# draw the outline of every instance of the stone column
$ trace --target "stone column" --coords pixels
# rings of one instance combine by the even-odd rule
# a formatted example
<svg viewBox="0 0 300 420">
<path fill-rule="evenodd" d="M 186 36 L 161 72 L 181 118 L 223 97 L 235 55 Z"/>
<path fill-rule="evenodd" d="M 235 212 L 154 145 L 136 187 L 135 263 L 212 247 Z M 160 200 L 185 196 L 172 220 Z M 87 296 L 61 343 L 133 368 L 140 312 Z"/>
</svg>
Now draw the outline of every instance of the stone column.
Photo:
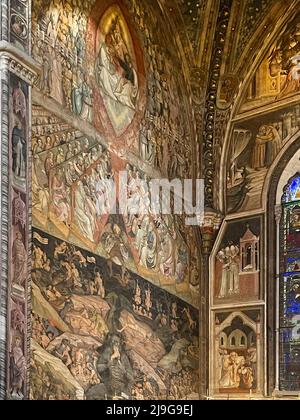
<svg viewBox="0 0 300 420">
<path fill-rule="evenodd" d="M 276 353 L 277 359 L 275 362 L 276 379 L 275 382 L 275 392 L 278 392 L 280 388 L 279 368 L 280 346 L 280 310 L 279 306 L 280 296 L 280 261 L 279 257 L 280 249 L 280 225 L 282 217 L 282 205 L 280 204 L 275 206 L 276 235 Z"/>
<path fill-rule="evenodd" d="M 209 322 L 209 314 L 210 306 L 209 299 L 211 287 L 212 287 L 211 282 L 209 266 L 210 256 L 216 237 L 218 231 L 222 221 L 221 215 L 217 212 L 210 209 L 206 209 L 202 225 L 201 226 L 202 254 L 202 268 L 201 291 L 200 320 L 200 395 L 204 398 L 208 395 L 209 385 L 209 364 L 210 360 L 209 349 L 209 345 L 211 337 L 211 333 Z"/>
<path fill-rule="evenodd" d="M 257 349 L 257 377 L 258 381 L 257 386 L 257 394 L 259 395 L 264 393 L 263 386 L 264 385 L 261 379 L 262 378 L 262 374 L 261 369 L 263 365 L 263 341 L 261 323 L 262 321 L 260 317 L 256 320 L 256 329 Z"/>
<path fill-rule="evenodd" d="M 0 267 L 1 273 L 0 282 L 0 399 L 24 399 L 28 397 L 29 336 L 28 332 L 29 318 L 30 291 L 31 229 L 31 219 L 30 215 L 31 201 L 31 143 L 30 136 L 31 118 L 31 95 L 30 88 L 38 74 L 38 68 L 30 57 L 30 0 L 1 0 L 0 77 L 0 104 L 1 108 L 0 127 L 0 149 L 1 157 L 0 180 L 0 194 L 1 200 L 0 223 L 1 228 L 0 245 L 1 254 Z"/>
</svg>

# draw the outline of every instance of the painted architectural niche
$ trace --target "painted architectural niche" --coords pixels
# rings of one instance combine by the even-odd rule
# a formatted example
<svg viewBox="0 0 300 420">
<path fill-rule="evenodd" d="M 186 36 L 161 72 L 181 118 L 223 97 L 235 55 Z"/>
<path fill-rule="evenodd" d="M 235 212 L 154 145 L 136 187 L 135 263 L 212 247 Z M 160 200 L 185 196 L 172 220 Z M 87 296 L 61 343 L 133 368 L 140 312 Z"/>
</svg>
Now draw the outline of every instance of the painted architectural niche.
<svg viewBox="0 0 300 420">
<path fill-rule="evenodd" d="M 260 294 L 261 258 L 261 218 L 255 218 L 244 221 L 232 221 L 227 223 L 224 234 L 215 259 L 215 280 L 214 303 L 219 305 L 223 303 L 231 303 L 245 301 L 252 301 L 259 300 Z"/>
<path fill-rule="evenodd" d="M 213 376 L 214 380 L 213 387 L 213 393 L 218 395 L 229 396 L 233 394 L 250 394 L 259 393 L 262 391 L 261 387 L 263 374 L 262 365 L 263 356 L 262 325 L 261 314 L 259 310 L 245 310 L 241 311 L 237 310 L 236 312 L 219 312 L 215 314 L 214 329 L 214 351 Z"/>
</svg>

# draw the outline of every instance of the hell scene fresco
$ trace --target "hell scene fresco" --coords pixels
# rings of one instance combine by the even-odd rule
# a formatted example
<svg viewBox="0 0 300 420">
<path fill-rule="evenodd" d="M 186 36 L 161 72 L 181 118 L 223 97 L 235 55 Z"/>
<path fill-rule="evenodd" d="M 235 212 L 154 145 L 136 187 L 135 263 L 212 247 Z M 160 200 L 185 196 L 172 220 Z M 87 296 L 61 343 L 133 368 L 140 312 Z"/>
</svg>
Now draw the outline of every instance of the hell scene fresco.
<svg viewBox="0 0 300 420">
<path fill-rule="evenodd" d="M 262 358 L 261 325 L 261 315 L 259 310 L 243 311 L 217 313 L 215 317 L 215 359 L 214 364 L 215 392 L 226 395 L 247 393 L 248 394 L 259 392 L 261 384 L 261 375 L 260 366 Z"/>
<path fill-rule="evenodd" d="M 262 242 L 261 233 L 261 218 L 254 218 L 249 220 L 228 222 L 224 233 L 222 242 L 218 249 L 215 260 L 215 286 L 214 301 L 219 304 L 223 303 L 258 300 L 260 295 L 261 261 Z"/>
<path fill-rule="evenodd" d="M 40 1 L 35 0 L 33 10 L 33 56 L 43 69 L 38 84 L 40 91 L 52 98 L 59 104 L 84 120 L 94 125 L 101 133 L 105 134 L 107 142 L 119 153 L 124 153 L 124 147 L 129 148 L 151 166 L 155 166 L 171 177 L 192 175 L 191 159 L 193 141 L 189 124 L 189 117 L 184 108 L 178 109 L 178 97 L 188 106 L 187 95 L 183 90 L 183 84 L 179 82 L 181 75 L 174 71 L 178 58 L 163 47 L 154 28 L 157 21 L 157 11 L 150 9 L 148 14 L 143 13 L 143 5 L 137 2 L 87 1 L 83 4 L 72 0 L 62 3 L 55 0 Z M 175 156 L 170 160 L 170 153 Z"/>
<path fill-rule="evenodd" d="M 31 398 L 36 399 L 138 399 L 179 399 L 192 398 L 197 391 L 199 361 L 198 356 L 198 314 L 195 309 L 129 271 L 123 272 L 118 265 L 39 231 L 35 230 L 33 236 L 32 333 L 32 350 L 31 373 L 32 377 Z"/>
</svg>

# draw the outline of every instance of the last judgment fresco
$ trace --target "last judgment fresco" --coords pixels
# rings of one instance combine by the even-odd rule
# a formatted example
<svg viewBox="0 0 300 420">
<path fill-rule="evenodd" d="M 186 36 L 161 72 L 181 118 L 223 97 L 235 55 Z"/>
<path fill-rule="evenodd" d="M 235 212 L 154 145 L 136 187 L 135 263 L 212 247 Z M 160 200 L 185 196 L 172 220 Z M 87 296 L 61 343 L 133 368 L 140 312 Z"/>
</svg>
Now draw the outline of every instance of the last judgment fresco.
<svg viewBox="0 0 300 420">
<path fill-rule="evenodd" d="M 2 0 L 0 4 L 0 109 L 1 164 L 0 169 L 0 400 L 95 400 L 138 401 L 220 400 L 300 399 L 300 0 Z"/>
<path fill-rule="evenodd" d="M 144 13 L 142 4 L 136 1 L 120 2 L 108 0 L 98 2 L 94 1 L 78 2 L 74 0 L 61 2 L 57 0 L 35 0 L 33 10 L 33 40 L 32 55 L 42 68 L 41 75 L 37 83 L 39 90 L 56 101 L 57 105 L 67 109 L 83 120 L 92 124 L 118 152 L 124 153 L 124 148 L 129 149 L 150 165 L 157 168 L 171 177 L 190 177 L 194 171 L 190 164 L 193 148 L 188 109 L 189 105 L 187 92 L 183 90 L 182 75 L 175 70 L 181 67 L 179 58 L 171 54 L 169 46 L 166 49 L 159 38 L 159 34 L 153 31 L 158 23 L 157 11 L 147 4 L 148 14 Z M 180 98 L 184 107 L 178 108 L 178 98 Z M 167 45 L 175 43 L 170 36 Z"/>
<path fill-rule="evenodd" d="M 178 109 L 178 97 L 185 103 L 187 95 L 175 69 L 180 66 L 178 57 L 166 49 L 153 29 L 161 16 L 149 6 L 145 15 L 142 5 L 135 1 L 79 1 L 35 0 L 33 6 L 32 55 L 42 69 L 34 89 L 32 113 L 32 173 L 33 243 L 32 292 L 31 399 L 88 400 L 119 399 L 195 399 L 199 394 L 199 318 L 198 309 L 200 259 L 194 228 L 185 225 L 185 215 L 168 215 L 153 211 L 150 191 L 153 170 L 169 178 L 191 178 L 193 174 L 191 159 L 193 145 L 187 108 Z M 112 184 L 119 186 L 122 172 L 128 174 L 124 186 L 128 199 L 124 201 L 119 189 L 110 188 Z"/>
<path fill-rule="evenodd" d="M 199 276 L 195 234 L 192 227 L 186 226 L 184 216 L 153 214 L 150 192 L 151 178 L 136 167 L 117 157 L 95 141 L 36 105 L 33 109 L 33 174 L 32 178 L 33 192 L 33 218 L 35 226 L 56 236 L 80 246 L 117 263 L 118 265 L 136 272 L 157 285 L 167 289 L 194 305 L 198 304 Z M 126 170 L 126 181 L 125 190 L 128 197 L 124 214 L 117 211 L 124 202 L 117 189 L 112 191 L 110 182 L 118 183 L 119 173 Z M 190 272 L 188 266 L 193 266 Z"/>
</svg>

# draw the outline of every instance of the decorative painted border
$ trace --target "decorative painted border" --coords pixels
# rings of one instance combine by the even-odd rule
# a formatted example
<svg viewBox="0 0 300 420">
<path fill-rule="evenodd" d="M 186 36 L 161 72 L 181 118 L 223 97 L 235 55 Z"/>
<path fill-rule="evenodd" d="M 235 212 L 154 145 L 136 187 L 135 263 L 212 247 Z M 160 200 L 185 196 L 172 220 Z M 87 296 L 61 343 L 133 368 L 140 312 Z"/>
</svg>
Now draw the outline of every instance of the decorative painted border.
<svg viewBox="0 0 300 420">
<path fill-rule="evenodd" d="M 29 126 L 29 117 L 30 109 L 28 84 L 17 76 L 10 72 L 9 77 L 9 150 L 8 162 L 9 186 L 9 215 L 8 248 L 9 263 L 8 272 L 8 338 L 7 346 L 8 350 L 7 365 L 7 399 L 26 399 L 27 391 L 28 348 L 27 343 L 28 305 L 29 267 L 29 224 L 28 220 L 29 208 L 28 198 L 29 184 L 29 150 L 30 145 Z"/>
<path fill-rule="evenodd" d="M 30 6 L 31 2 L 28 0 L 10 0 L 9 17 L 9 41 L 18 48 L 28 53 L 30 52 L 30 31 L 31 29 L 29 24 L 30 12 Z"/>
<path fill-rule="evenodd" d="M 206 112 L 204 118 L 203 151 L 205 186 L 205 203 L 208 208 L 214 208 L 214 176 L 216 167 L 214 158 L 216 141 L 215 138 L 215 130 L 217 122 L 220 118 L 217 112 L 217 97 L 218 85 L 220 78 L 222 60 L 222 56 L 224 51 L 226 36 L 229 24 L 232 0 L 222 0 L 220 6 L 218 19 L 216 27 L 216 32 L 213 50 L 213 55 L 210 68 L 210 79 L 209 77 L 206 99 Z"/>
<path fill-rule="evenodd" d="M 31 181 L 30 132 L 30 107 L 31 99 L 30 86 L 36 78 L 38 70 L 33 61 L 26 54 L 4 40 L 0 42 L 0 86 L 1 98 L 0 105 L 1 117 L 0 121 L 1 143 L 1 166 L 0 179 L 1 209 L 0 213 L 1 225 L 1 253 L 0 315 L 0 399 L 12 398 L 11 379 L 11 365 L 12 335 L 13 331 L 21 332 L 22 345 L 15 352 L 16 357 L 20 356 L 18 360 L 20 368 L 23 360 L 22 382 L 19 395 L 15 399 L 27 398 L 27 385 L 29 372 L 25 368 L 25 361 L 29 351 L 29 334 L 25 334 L 30 324 L 30 320 L 27 316 L 30 303 L 30 282 L 28 281 L 30 273 L 30 242 L 31 220 L 30 214 L 31 198 L 29 186 Z M 12 182 L 11 170 L 12 148 L 13 113 L 14 101 L 12 97 L 15 88 L 19 82 L 26 91 L 25 102 L 15 100 L 15 108 L 19 109 L 17 113 L 21 112 L 22 104 L 26 103 L 27 114 L 23 117 L 26 124 L 24 131 L 27 144 L 27 171 L 25 188 L 20 188 Z M 14 219 L 19 221 L 14 225 L 17 226 L 20 221 L 20 213 L 16 219 L 13 210 L 22 208 L 15 199 L 19 199 L 19 192 L 25 207 L 23 206 L 26 222 L 24 226 L 24 233 L 26 233 L 26 245 L 28 253 L 25 258 L 29 265 L 24 268 L 24 295 L 26 299 L 20 296 L 16 297 L 12 284 L 13 272 L 11 255 L 12 257 Z"/>
</svg>

